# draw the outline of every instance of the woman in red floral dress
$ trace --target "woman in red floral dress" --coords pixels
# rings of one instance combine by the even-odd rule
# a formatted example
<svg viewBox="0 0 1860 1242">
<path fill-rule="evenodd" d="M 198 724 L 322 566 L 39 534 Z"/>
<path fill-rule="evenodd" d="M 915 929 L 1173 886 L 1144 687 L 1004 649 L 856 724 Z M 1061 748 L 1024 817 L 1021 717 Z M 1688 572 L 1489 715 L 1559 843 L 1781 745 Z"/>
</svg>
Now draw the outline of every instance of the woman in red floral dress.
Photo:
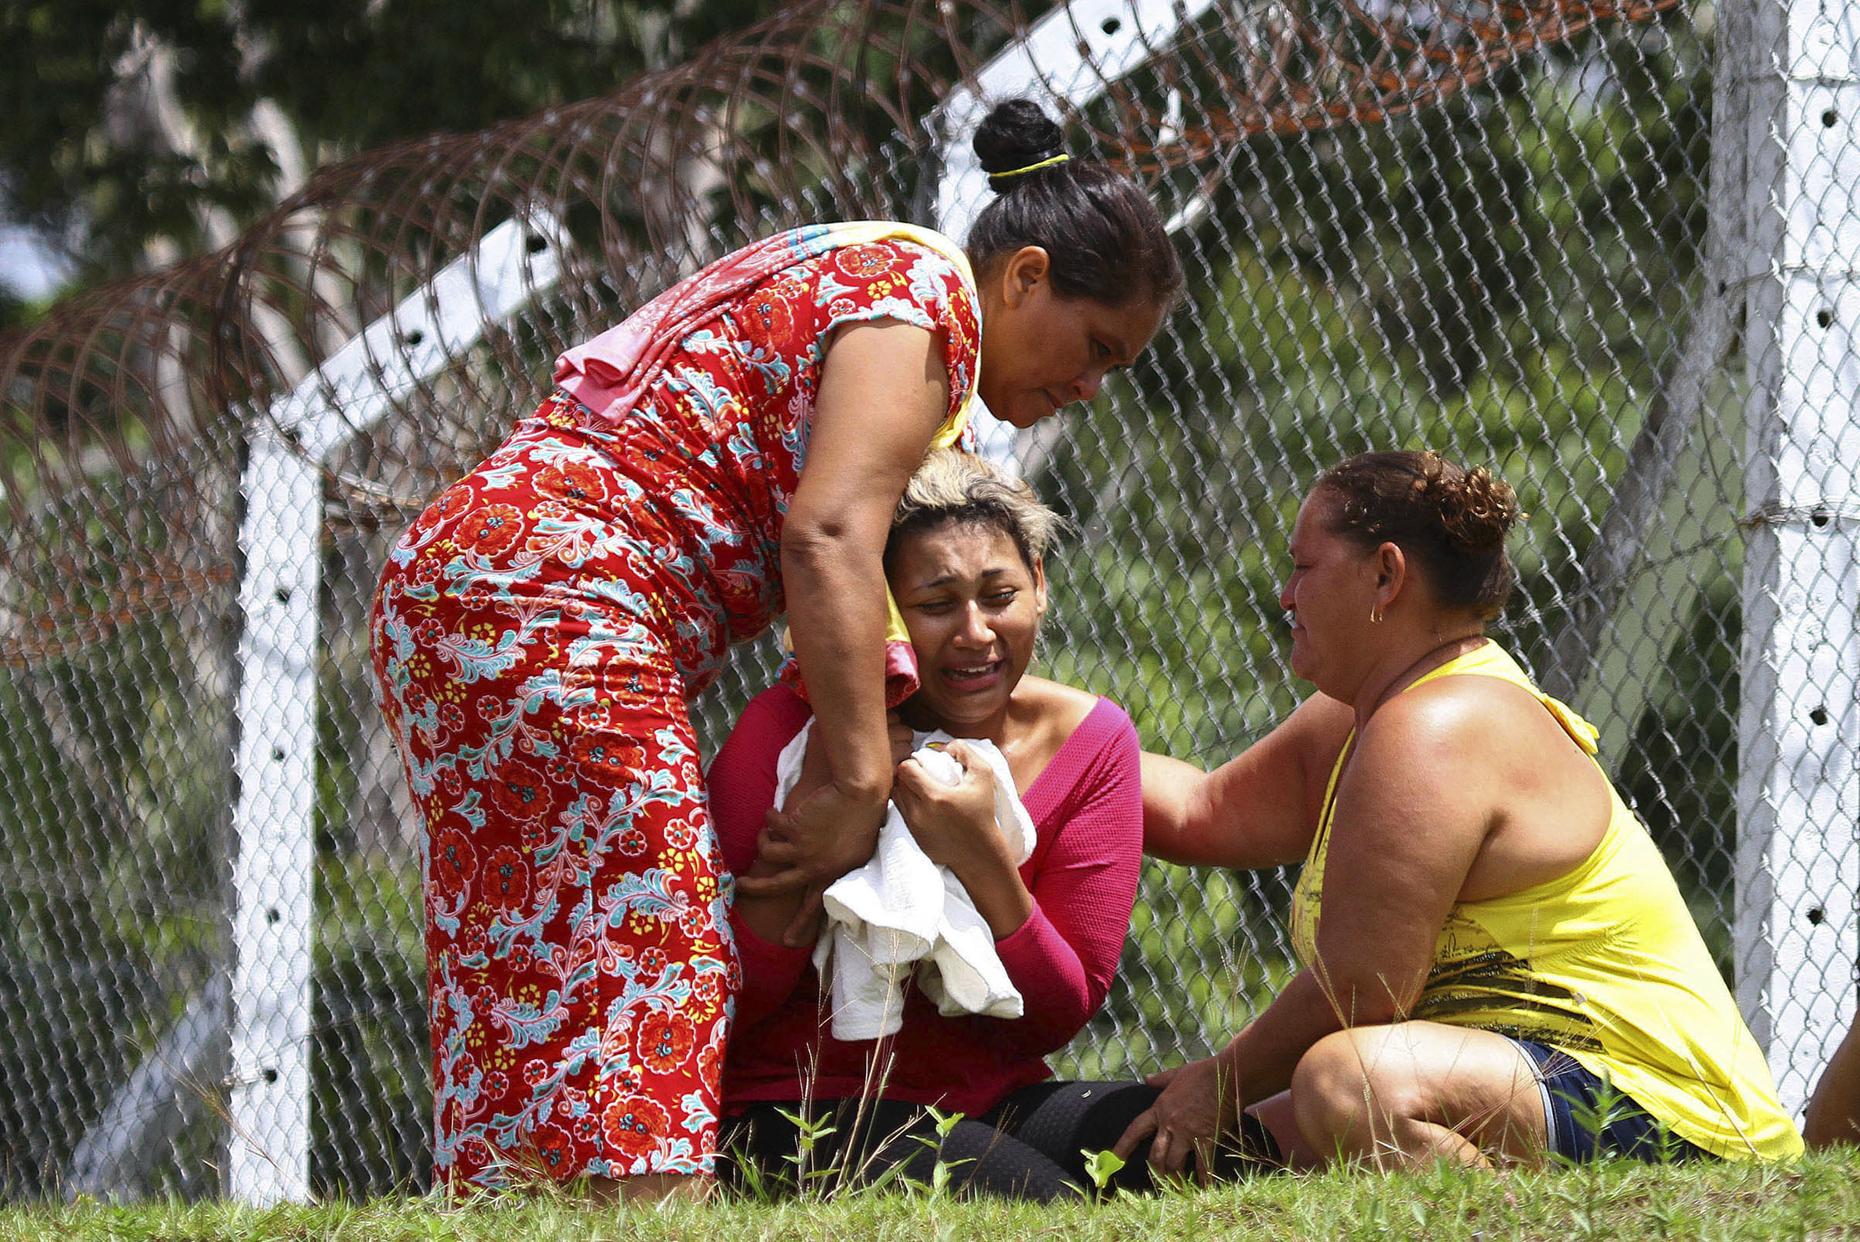
<svg viewBox="0 0 1860 1242">
<path fill-rule="evenodd" d="M 884 710 L 886 600 L 880 556 L 898 496 L 928 447 L 957 440 L 972 396 L 1021 428 L 1083 398 L 1148 344 L 1182 278 L 1154 206 L 1121 175 L 1059 155 L 1059 130 L 1032 104 L 1017 100 L 994 110 L 975 139 L 999 195 L 973 227 L 965 256 L 939 235 L 892 224 L 818 226 L 779 235 L 722 260 L 558 362 L 556 389 L 486 461 L 423 512 L 390 554 L 376 602 L 372 632 L 379 697 L 427 829 L 426 903 L 438 1179 L 456 1189 L 588 1176 L 602 1192 L 655 1195 L 704 1189 L 714 1168 L 720 1060 L 739 971 L 726 922 L 730 885 L 711 829 L 688 701 L 717 675 L 729 644 L 758 635 L 787 604 L 797 661 L 817 716 L 821 767 L 805 776 L 785 830 L 803 861 L 763 886 L 816 889 L 868 858 L 892 777 Z"/>
</svg>

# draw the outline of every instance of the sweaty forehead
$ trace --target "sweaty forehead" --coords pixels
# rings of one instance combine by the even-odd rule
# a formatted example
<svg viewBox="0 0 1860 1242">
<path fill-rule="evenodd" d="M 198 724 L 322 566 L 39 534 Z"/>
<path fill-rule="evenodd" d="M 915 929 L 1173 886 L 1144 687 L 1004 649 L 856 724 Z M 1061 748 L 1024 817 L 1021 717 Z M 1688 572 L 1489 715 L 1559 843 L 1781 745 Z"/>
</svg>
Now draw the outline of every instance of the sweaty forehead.
<svg viewBox="0 0 1860 1242">
<path fill-rule="evenodd" d="M 1302 543 L 1329 530 L 1332 524 L 1330 519 L 1335 501 L 1322 487 L 1308 494 L 1298 510 L 1290 536 L 1290 541 L 1294 544 Z"/>
<path fill-rule="evenodd" d="M 972 562 L 979 559 L 988 562 L 1017 556 L 1014 539 L 997 524 L 981 517 L 953 517 L 947 521 L 912 532 L 897 540 L 898 559 L 919 563 L 938 562 Z"/>
<path fill-rule="evenodd" d="M 917 579 L 956 573 L 1004 574 L 1021 565 L 1021 554 L 1011 536 L 994 522 L 980 518 L 953 518 L 938 524 L 909 533 L 899 540 L 894 550 L 892 571 Z"/>
</svg>

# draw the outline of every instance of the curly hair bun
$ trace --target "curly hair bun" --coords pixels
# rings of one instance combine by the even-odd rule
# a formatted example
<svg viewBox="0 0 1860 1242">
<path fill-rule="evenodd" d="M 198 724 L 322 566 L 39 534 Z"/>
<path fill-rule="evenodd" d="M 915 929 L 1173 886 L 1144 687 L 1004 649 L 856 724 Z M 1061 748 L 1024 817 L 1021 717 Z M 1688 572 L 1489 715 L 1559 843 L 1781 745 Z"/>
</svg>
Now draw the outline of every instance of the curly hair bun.
<svg viewBox="0 0 1860 1242">
<path fill-rule="evenodd" d="M 1483 467 L 1463 469 L 1430 451 L 1422 454 L 1426 464 L 1415 486 L 1437 509 L 1444 532 L 1453 543 L 1470 551 L 1482 551 L 1501 546 L 1521 515 L 1515 493 L 1508 484 Z"/>
<path fill-rule="evenodd" d="M 1499 614 L 1517 579 L 1505 550 L 1506 536 L 1522 516 L 1513 488 L 1485 468 L 1466 469 L 1431 450 L 1368 452 L 1350 458 L 1325 471 L 1316 486 L 1332 491 L 1337 499 L 1333 520 L 1335 528 L 1368 548 L 1389 540 L 1419 559 L 1440 599 L 1450 607 L 1468 609 L 1487 621 Z"/>
<path fill-rule="evenodd" d="M 972 140 L 972 145 L 984 171 L 990 175 L 990 187 L 999 193 L 1014 187 L 1020 178 L 997 179 L 1000 174 L 1024 168 L 1063 152 L 1063 131 L 1038 103 L 1026 98 L 1015 98 L 996 105 L 981 122 Z"/>
</svg>

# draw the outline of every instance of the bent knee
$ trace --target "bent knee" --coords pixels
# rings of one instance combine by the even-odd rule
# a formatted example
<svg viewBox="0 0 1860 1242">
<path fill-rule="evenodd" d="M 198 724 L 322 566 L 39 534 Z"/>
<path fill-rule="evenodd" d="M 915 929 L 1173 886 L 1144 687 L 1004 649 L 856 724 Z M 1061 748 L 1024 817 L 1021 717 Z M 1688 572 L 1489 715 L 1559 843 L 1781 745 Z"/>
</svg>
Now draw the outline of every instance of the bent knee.
<svg viewBox="0 0 1860 1242">
<path fill-rule="evenodd" d="M 1292 1101 L 1302 1124 L 1307 1113 L 1315 1109 L 1330 1113 L 1359 1107 L 1369 1087 L 1362 1053 L 1351 1031 L 1344 1030 L 1323 1037 L 1302 1055 L 1295 1066 L 1291 1084 Z"/>
<path fill-rule="evenodd" d="M 1351 1028 L 1333 1033 L 1319 1040 L 1301 1057 L 1294 1071 L 1291 1091 L 1294 1113 L 1307 1140 L 1320 1147 L 1351 1135 L 1370 1122 L 1372 1115 L 1386 1118 L 1409 1115 L 1417 1105 L 1412 1077 L 1385 1063 L 1389 1026 Z"/>
</svg>

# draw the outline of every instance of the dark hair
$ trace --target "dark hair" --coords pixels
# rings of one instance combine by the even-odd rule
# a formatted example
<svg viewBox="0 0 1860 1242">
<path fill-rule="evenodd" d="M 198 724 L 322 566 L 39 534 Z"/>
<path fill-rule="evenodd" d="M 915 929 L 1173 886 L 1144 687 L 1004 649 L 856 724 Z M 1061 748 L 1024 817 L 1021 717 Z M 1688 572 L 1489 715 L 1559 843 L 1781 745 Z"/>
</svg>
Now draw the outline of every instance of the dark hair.
<svg viewBox="0 0 1860 1242">
<path fill-rule="evenodd" d="M 1505 552 L 1505 537 L 1522 515 L 1511 486 L 1482 468 L 1468 470 L 1431 451 L 1390 451 L 1361 453 L 1327 470 L 1313 490 L 1326 489 L 1336 498 L 1331 529 L 1370 548 L 1391 541 L 1416 559 L 1442 603 L 1489 620 L 1500 614 L 1515 584 L 1516 574 Z"/>
<path fill-rule="evenodd" d="M 1040 562 L 1064 520 L 1046 506 L 1024 480 L 1009 477 L 984 458 L 954 448 L 932 449 L 908 482 L 894 514 L 883 556 L 887 573 L 904 538 L 949 524 L 981 526 L 1006 535 L 1012 540 L 1030 573 Z"/>
<path fill-rule="evenodd" d="M 1174 301 L 1185 283 L 1180 263 L 1157 209 L 1143 190 L 1125 176 L 1096 161 L 1068 159 L 1029 171 L 1017 171 L 1064 154 L 1063 133 L 1038 104 L 1020 97 L 995 106 L 979 125 L 972 144 L 997 196 L 976 218 L 965 245 L 976 268 L 1028 246 L 1040 246 L 1050 255 L 1053 290 L 1062 296 L 1089 299 L 1111 306 L 1125 306 L 1140 298 L 1165 305 Z"/>
</svg>

